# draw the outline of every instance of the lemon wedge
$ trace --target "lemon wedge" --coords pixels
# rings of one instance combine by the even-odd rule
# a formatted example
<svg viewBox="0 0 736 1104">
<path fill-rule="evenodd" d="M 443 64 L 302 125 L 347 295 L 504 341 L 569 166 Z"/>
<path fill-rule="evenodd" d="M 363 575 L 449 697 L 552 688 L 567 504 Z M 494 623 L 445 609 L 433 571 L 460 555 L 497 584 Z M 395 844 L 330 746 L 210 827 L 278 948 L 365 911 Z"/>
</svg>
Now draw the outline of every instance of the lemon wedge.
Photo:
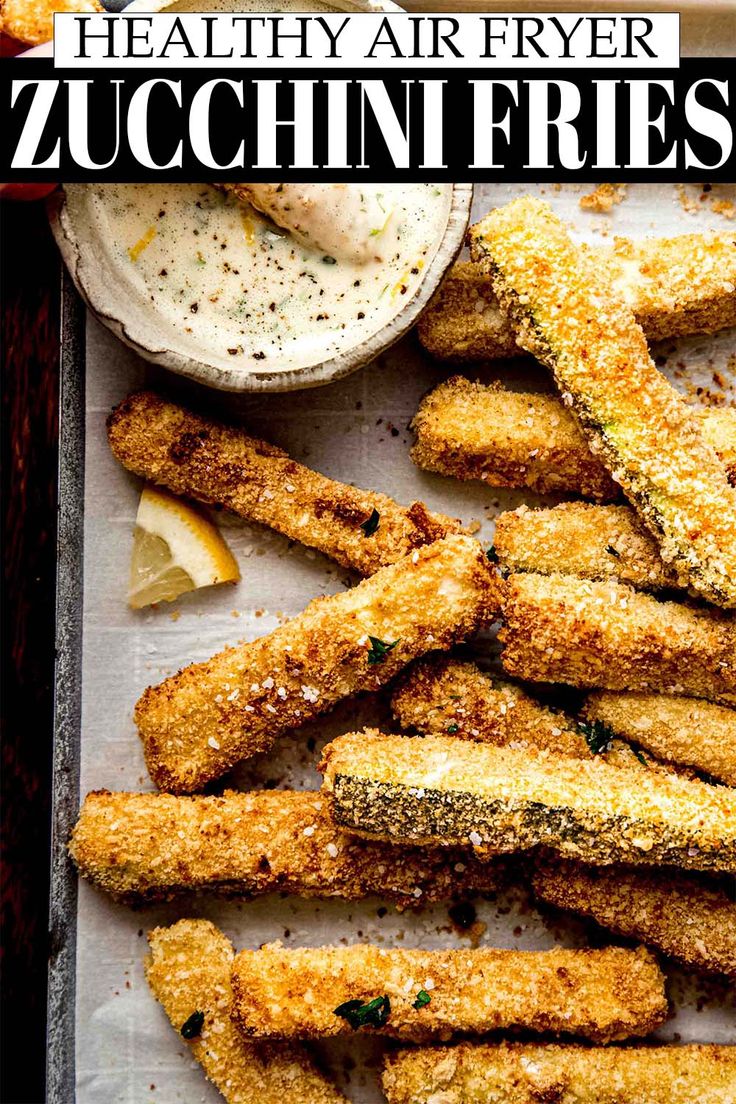
<svg viewBox="0 0 736 1104">
<path fill-rule="evenodd" d="M 130 606 L 136 610 L 160 601 L 172 601 L 184 593 L 202 587 L 239 580 L 240 574 L 237 564 L 219 531 L 201 509 L 159 488 L 146 486 L 142 492 L 135 525 L 128 600 Z"/>
</svg>

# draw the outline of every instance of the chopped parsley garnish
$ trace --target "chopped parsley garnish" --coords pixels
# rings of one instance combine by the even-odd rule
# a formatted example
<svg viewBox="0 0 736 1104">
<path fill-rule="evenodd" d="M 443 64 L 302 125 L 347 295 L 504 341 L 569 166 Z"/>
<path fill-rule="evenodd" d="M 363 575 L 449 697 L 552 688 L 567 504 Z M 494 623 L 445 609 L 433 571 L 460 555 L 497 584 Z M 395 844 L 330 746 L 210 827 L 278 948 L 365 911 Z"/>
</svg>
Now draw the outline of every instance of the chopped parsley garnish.
<svg viewBox="0 0 736 1104">
<path fill-rule="evenodd" d="M 204 1012 L 197 1010 L 192 1013 L 180 1028 L 180 1034 L 187 1040 L 191 1040 L 200 1036 L 204 1023 Z"/>
<path fill-rule="evenodd" d="M 336 258 L 329 255 L 322 256 L 322 262 L 329 265 L 333 265 L 337 263 Z"/>
<path fill-rule="evenodd" d="M 366 537 L 373 535 L 376 531 L 378 527 L 380 519 L 380 513 L 374 508 L 369 516 L 365 521 L 361 523 L 360 527 L 363 531 Z"/>
<path fill-rule="evenodd" d="M 633 753 L 639 762 L 643 765 L 648 767 L 648 762 L 645 756 L 636 748 L 632 747 L 631 749 Z"/>
<path fill-rule="evenodd" d="M 346 1019 L 352 1029 L 356 1031 L 362 1027 L 382 1027 L 388 1021 L 391 1009 L 389 997 L 385 995 L 374 998 L 366 1003 L 356 999 L 345 1002 L 334 1009 L 334 1014 Z"/>
<path fill-rule="evenodd" d="M 607 749 L 615 735 L 615 734 L 609 727 L 599 720 L 596 720 L 592 722 L 578 721 L 578 725 L 579 729 L 584 736 L 589 748 L 593 754 L 599 754 Z"/>
<path fill-rule="evenodd" d="M 458 724 L 453 723 L 453 724 L 448 725 L 446 731 L 450 734 L 457 732 L 459 728 Z"/>
<path fill-rule="evenodd" d="M 383 662 L 387 654 L 399 644 L 399 639 L 389 643 L 383 642 L 379 638 L 369 635 L 368 639 L 371 643 L 371 647 L 368 653 L 368 664 L 375 664 Z"/>
<path fill-rule="evenodd" d="M 486 555 L 489 561 L 493 563 L 498 563 L 499 561 L 498 555 L 493 544 L 487 549 Z"/>
<path fill-rule="evenodd" d="M 606 549 L 608 553 L 616 558 L 620 558 L 620 552 L 616 548 L 609 544 Z"/>
<path fill-rule="evenodd" d="M 413 1003 L 413 1008 L 418 1010 L 430 1003 L 431 997 L 429 993 L 424 989 L 420 989 L 414 1002 Z"/>
</svg>

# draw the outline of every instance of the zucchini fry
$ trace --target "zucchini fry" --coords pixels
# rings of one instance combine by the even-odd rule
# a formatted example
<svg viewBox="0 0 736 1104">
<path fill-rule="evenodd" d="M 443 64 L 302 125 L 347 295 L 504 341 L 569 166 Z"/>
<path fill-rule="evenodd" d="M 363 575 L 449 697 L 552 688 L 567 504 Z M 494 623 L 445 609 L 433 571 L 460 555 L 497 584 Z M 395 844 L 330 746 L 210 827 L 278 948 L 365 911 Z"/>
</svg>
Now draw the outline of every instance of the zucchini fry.
<svg viewBox="0 0 736 1104">
<path fill-rule="evenodd" d="M 680 583 L 720 606 L 736 608 L 736 490 L 730 486 L 717 455 L 705 440 L 691 408 L 659 372 L 650 357 L 644 334 L 623 299 L 616 297 L 610 281 L 573 241 L 546 203 L 527 196 L 498 209 L 470 230 L 472 255 L 492 281 L 495 291 L 518 331 L 520 343 L 550 368 L 565 402 L 572 408 L 589 442 L 658 542 L 663 560 L 676 571 Z"/>
<path fill-rule="evenodd" d="M 656 543 L 629 507 L 621 505 L 602 506 L 579 502 L 570 502 L 546 509 L 530 509 L 526 506 L 501 514 L 496 520 L 494 547 L 500 566 L 512 572 L 530 572 L 545 575 L 563 574 L 598 580 L 614 579 L 646 592 L 678 587 L 677 576 L 662 560 Z"/>
<path fill-rule="evenodd" d="M 472 663 L 448 658 L 435 658 L 414 664 L 399 681 L 392 697 L 391 705 L 394 716 L 403 729 L 416 731 L 424 735 L 446 735 L 504 746 L 510 743 L 527 744 L 568 756 L 586 758 L 592 755 L 578 726 L 563 714 L 548 709 L 513 684 L 495 680 Z"/>
<path fill-rule="evenodd" d="M 583 711 L 590 722 L 599 721 L 620 737 L 640 745 L 660 759 L 692 767 L 731 786 L 736 786 L 736 710 L 696 699 L 647 693 L 614 693 L 603 691 L 590 694 Z"/>
<path fill-rule="evenodd" d="M 243 429 L 203 417 L 145 390 L 131 395 L 108 417 L 108 439 L 115 457 L 129 470 L 152 483 L 166 486 L 174 493 L 223 507 L 248 520 L 266 525 L 294 540 L 322 552 L 346 567 L 368 576 L 421 546 L 461 530 L 459 522 L 428 510 L 420 501 L 403 508 L 386 495 L 336 482 L 294 461 L 282 449 L 247 435 Z"/>
<path fill-rule="evenodd" d="M 347 1104 L 345 1097 L 318 1071 L 306 1049 L 298 1044 L 249 1041 L 239 1033 L 231 1018 L 231 971 L 234 952 L 229 940 L 207 920 L 182 920 L 170 927 L 154 929 L 148 937 L 151 952 L 146 963 L 146 974 L 149 985 L 180 1037 L 186 1039 L 193 1056 L 201 1065 L 208 1079 L 217 1087 L 228 1104 L 281 1104 L 292 1099 L 315 1104 Z"/>
<path fill-rule="evenodd" d="M 616 933 L 645 943 L 697 970 L 728 975 L 736 980 L 736 902 L 724 890 L 706 884 L 699 877 L 671 871 L 637 870 L 624 867 L 590 867 L 568 862 L 556 862 L 535 867 L 532 878 L 533 889 L 539 899 L 558 908 L 568 910 L 592 919 L 602 926 Z"/>
<path fill-rule="evenodd" d="M 470 852 L 395 847 L 374 841 L 364 841 L 337 830 L 328 813 L 326 797 L 317 793 L 279 791 L 227 792 L 222 796 L 179 797 L 167 794 L 97 792 L 87 794 L 70 842 L 69 851 L 81 875 L 118 900 L 131 904 L 168 899 L 184 891 L 206 891 L 245 898 L 279 891 L 306 897 L 358 899 L 378 894 L 404 908 L 497 889 L 502 881 L 503 864 L 481 862 Z"/>
<path fill-rule="evenodd" d="M 600 1048 L 502 1043 L 498 1045 L 473 1044 L 401 1050 L 388 1056 L 382 1086 L 390 1104 L 589 1104 L 733 1104 L 736 1079 L 736 1047 L 708 1045 L 613 1047 Z"/>
<path fill-rule="evenodd" d="M 499 745 L 527 745 L 573 758 L 592 759 L 597 754 L 613 765 L 649 770 L 669 770 L 661 764 L 638 755 L 623 740 L 611 739 L 605 748 L 593 751 L 581 726 L 565 714 L 546 707 L 513 684 L 492 679 L 474 664 L 446 658 L 436 658 L 414 664 L 400 680 L 392 698 L 392 711 L 401 727 L 427 735 L 448 735 Z"/>
<path fill-rule="evenodd" d="M 312 601 L 303 612 L 263 638 L 226 649 L 209 660 L 189 666 L 141 695 L 135 713 L 150 774 L 159 789 L 190 793 L 223 774 L 242 759 L 268 749 L 280 734 L 324 713 L 340 700 L 358 692 L 379 689 L 408 663 L 431 649 L 446 649 L 492 620 L 498 608 L 498 580 L 478 542 L 467 536 L 453 536 L 417 550 L 347 591 Z"/>
<path fill-rule="evenodd" d="M 349 1001 L 358 1006 L 381 997 L 389 999 L 382 1015 L 369 1021 L 378 1032 L 395 1038 L 418 1041 L 449 1038 L 456 1032 L 480 1034 L 499 1029 L 515 1028 L 578 1035 L 601 1042 L 646 1034 L 659 1025 L 667 1015 L 664 979 L 654 957 L 642 947 L 633 951 L 617 948 L 574 950 L 558 948 L 542 952 L 488 949 L 418 950 L 386 949 L 366 944 L 335 947 L 286 949 L 279 943 L 240 952 L 234 960 L 232 978 L 234 1018 L 248 1038 L 312 1039 L 351 1034 L 359 1025 L 335 1011 Z"/>
<path fill-rule="evenodd" d="M 490 486 L 529 488 L 540 493 L 573 492 L 598 501 L 613 501 L 621 496 L 621 489 L 599 458 L 594 455 L 575 419 L 556 395 L 512 392 L 497 384 L 485 385 L 455 375 L 426 394 L 411 424 L 417 436 L 410 455 L 419 468 L 464 480 L 482 480 Z M 736 408 L 691 408 L 706 441 L 716 450 L 731 482 L 736 482 Z"/>
<path fill-rule="evenodd" d="M 323 750 L 324 790 L 332 795 L 332 816 L 339 827 L 363 836 L 418 844 L 471 845 L 492 853 L 518 851 L 541 845 L 573 858 L 602 865 L 614 862 L 677 865 L 684 868 L 736 872 L 736 804 L 731 790 L 659 772 L 627 769 L 603 762 L 569 758 L 523 746 L 498 747 L 442 736 L 400 737 L 369 730 L 340 736 Z"/>
<path fill-rule="evenodd" d="M 607 271 L 616 293 L 628 303 L 650 341 L 695 333 L 711 333 L 736 324 L 736 241 L 733 234 L 689 234 L 668 239 L 648 238 L 637 241 L 616 237 L 613 246 L 581 247 L 594 263 Z M 453 267 L 418 324 L 418 337 L 431 356 L 454 362 L 475 362 L 524 354 L 506 315 L 475 264 L 462 260 Z"/>
<path fill-rule="evenodd" d="M 560 575 L 514 574 L 505 581 L 503 607 L 504 627 L 498 637 L 503 641 L 502 666 L 512 676 L 533 681 L 567 683 L 573 686 L 618 690 L 653 691 L 704 698 L 725 704 L 736 704 L 736 620 L 718 611 L 694 608 L 671 601 L 662 601 L 617 582 L 598 582 Z"/>
</svg>

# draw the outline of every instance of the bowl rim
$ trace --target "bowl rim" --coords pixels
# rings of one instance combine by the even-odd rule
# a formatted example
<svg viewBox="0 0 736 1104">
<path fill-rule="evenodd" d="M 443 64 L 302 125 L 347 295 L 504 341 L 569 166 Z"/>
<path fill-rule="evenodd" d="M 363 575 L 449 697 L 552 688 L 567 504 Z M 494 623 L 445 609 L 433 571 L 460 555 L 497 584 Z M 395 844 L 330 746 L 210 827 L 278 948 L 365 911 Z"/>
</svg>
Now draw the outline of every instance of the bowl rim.
<svg viewBox="0 0 736 1104">
<path fill-rule="evenodd" d="M 93 314 L 124 343 L 148 361 L 213 388 L 234 393 L 290 391 L 320 386 L 344 378 L 377 357 L 396 342 L 412 327 L 438 287 L 443 277 L 462 247 L 469 220 L 473 194 L 473 184 L 451 184 L 450 206 L 445 226 L 434 254 L 414 293 L 382 327 L 359 343 L 325 360 L 312 365 L 279 371 L 231 369 L 199 360 L 172 349 L 152 346 L 128 333 L 126 318 L 114 315 L 97 303 L 94 282 L 80 274 L 84 251 L 71 224 L 64 191 L 50 197 L 48 208 L 52 232 L 77 289 Z"/>
</svg>

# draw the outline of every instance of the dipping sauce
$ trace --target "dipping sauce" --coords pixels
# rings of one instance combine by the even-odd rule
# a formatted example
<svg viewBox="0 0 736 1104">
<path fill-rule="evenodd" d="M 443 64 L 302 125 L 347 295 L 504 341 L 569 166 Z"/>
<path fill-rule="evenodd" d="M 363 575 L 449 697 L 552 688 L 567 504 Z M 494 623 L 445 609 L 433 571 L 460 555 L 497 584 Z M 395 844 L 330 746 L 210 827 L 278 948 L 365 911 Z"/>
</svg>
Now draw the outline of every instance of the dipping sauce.
<svg viewBox="0 0 736 1104">
<path fill-rule="evenodd" d="M 321 363 L 367 339 L 393 318 L 417 289 L 445 231 L 452 195 L 451 184 L 395 184 L 347 185 L 349 215 L 365 237 L 367 250 L 333 256 L 317 244 L 290 232 L 230 194 L 207 184 L 120 184 L 67 186 L 67 206 L 73 219 L 77 203 L 92 211 L 96 235 L 105 252 L 104 263 L 118 285 L 150 305 L 171 329 L 171 346 L 188 356 L 231 369 L 283 371 Z M 314 185 L 327 221 L 339 218 L 339 187 L 332 185 Z M 310 185 L 287 186 L 305 192 Z"/>
</svg>

